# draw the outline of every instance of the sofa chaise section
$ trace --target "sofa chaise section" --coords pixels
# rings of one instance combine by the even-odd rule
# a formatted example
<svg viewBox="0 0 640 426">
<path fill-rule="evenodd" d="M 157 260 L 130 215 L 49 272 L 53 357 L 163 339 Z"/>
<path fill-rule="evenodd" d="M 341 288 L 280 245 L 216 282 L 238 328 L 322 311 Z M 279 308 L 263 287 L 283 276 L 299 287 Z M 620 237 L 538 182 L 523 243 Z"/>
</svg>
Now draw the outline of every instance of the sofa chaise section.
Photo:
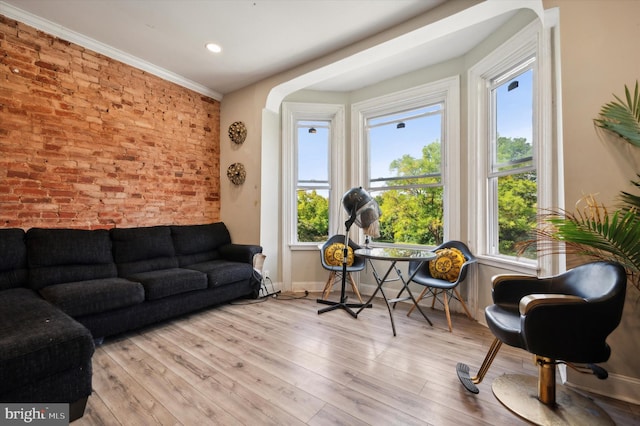
<svg viewBox="0 0 640 426">
<path fill-rule="evenodd" d="M 91 392 L 92 371 L 91 359 L 94 349 L 92 335 L 88 330 L 28 287 L 27 251 L 24 231 L 20 229 L 0 229 L 0 402 L 13 402 L 69 403 L 70 420 L 75 420 L 83 415 L 87 399 Z"/>
<path fill-rule="evenodd" d="M 30 289 L 22 288 L 13 288 L 2 292 L 0 302 L 0 402 L 23 402 L 66 403 L 70 404 L 70 421 L 80 417 L 84 412 L 87 400 L 92 391 L 92 365 L 91 360 L 94 350 L 93 338 L 89 330 L 43 299 Z"/>
</svg>

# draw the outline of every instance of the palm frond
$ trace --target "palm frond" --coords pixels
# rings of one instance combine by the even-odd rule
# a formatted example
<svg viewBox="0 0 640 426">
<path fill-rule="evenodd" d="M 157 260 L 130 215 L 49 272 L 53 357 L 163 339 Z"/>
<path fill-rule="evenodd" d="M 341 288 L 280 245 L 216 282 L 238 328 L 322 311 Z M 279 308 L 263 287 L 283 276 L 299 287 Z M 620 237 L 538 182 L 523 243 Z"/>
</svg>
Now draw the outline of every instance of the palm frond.
<svg viewBox="0 0 640 426">
<path fill-rule="evenodd" d="M 600 118 L 593 119 L 596 126 L 612 132 L 621 137 L 628 142 L 636 146 L 640 147 L 640 94 L 638 84 L 636 80 L 635 90 L 633 96 L 625 84 L 625 92 L 626 102 L 614 95 L 615 100 L 604 105 L 599 112 Z"/>
<path fill-rule="evenodd" d="M 625 211 L 633 209 L 640 211 L 640 196 L 636 195 L 623 191 L 621 191 L 620 199 L 624 204 L 622 207 Z M 631 183 L 638 189 L 640 189 L 640 181 L 632 181 Z M 640 178 L 640 175 L 637 176 Z"/>
<path fill-rule="evenodd" d="M 624 266 L 628 273 L 633 286 L 640 290 L 640 217 L 635 209 L 625 210 L 621 209 L 609 214 L 605 206 L 596 202 L 592 195 L 584 198 L 573 213 L 562 210 L 550 211 L 542 216 L 542 225 L 535 232 L 535 239 L 518 246 L 520 251 L 526 250 L 526 246 L 536 245 L 539 254 L 555 254 L 560 252 L 588 257 L 597 260 L 615 261 Z M 557 242 L 563 243 L 563 246 L 558 246 Z"/>
</svg>

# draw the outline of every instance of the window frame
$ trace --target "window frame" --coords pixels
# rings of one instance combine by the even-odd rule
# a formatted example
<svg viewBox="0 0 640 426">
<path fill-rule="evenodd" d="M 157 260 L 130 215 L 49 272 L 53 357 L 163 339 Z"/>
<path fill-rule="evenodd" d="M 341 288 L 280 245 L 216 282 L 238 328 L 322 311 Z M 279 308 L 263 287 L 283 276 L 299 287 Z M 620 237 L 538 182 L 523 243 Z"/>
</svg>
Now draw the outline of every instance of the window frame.
<svg viewBox="0 0 640 426">
<path fill-rule="evenodd" d="M 344 128 L 345 120 L 345 105 L 290 102 L 284 102 L 282 106 L 283 168 L 282 172 L 283 218 L 284 241 L 292 250 L 317 250 L 318 242 L 301 242 L 297 240 L 297 178 L 298 160 L 297 121 L 328 121 L 330 125 L 329 148 L 329 235 L 338 227 L 339 209 L 341 197 L 340 188 L 344 187 L 343 181 L 345 164 L 344 160 L 345 132 Z"/>
<path fill-rule="evenodd" d="M 495 232 L 495 224 L 491 226 L 493 219 L 497 220 L 497 212 L 492 212 L 491 195 L 489 184 L 489 159 L 492 135 L 491 106 L 491 81 L 535 55 L 533 90 L 533 119 L 534 159 L 537 175 L 537 200 L 538 210 L 554 206 L 564 206 L 561 137 L 559 110 L 559 98 L 552 102 L 559 91 L 559 75 L 552 67 L 552 63 L 559 63 L 558 52 L 551 48 L 559 45 L 555 28 L 558 22 L 551 16 L 545 28 L 536 20 L 530 24 L 469 69 L 467 74 L 469 111 L 468 142 L 475 158 L 470 158 L 469 187 L 469 199 L 470 211 L 477 213 L 469 217 L 470 236 L 476 248 L 476 255 L 482 263 L 528 274 L 555 274 L 564 260 L 562 256 L 541 256 L 534 260 L 492 253 L 490 248 L 491 240 L 490 232 Z"/>
<path fill-rule="evenodd" d="M 540 112 L 533 108 L 532 127 L 532 138 L 531 143 L 533 148 L 531 164 L 523 167 L 518 166 L 508 170 L 499 170 L 495 168 L 501 164 L 496 164 L 498 144 L 496 124 L 497 118 L 496 104 L 497 102 L 495 90 L 508 81 L 516 78 L 528 70 L 532 70 L 532 96 L 536 93 L 538 79 L 537 56 L 532 55 L 519 62 L 514 66 L 508 66 L 496 75 L 487 79 L 488 100 L 490 105 L 488 109 L 489 133 L 487 143 L 488 154 L 487 175 L 487 211 L 492 211 L 499 208 L 499 178 L 534 171 L 536 175 L 536 203 L 540 192 L 538 188 L 538 147 L 539 141 L 537 137 L 536 126 Z M 500 233 L 498 212 L 488 215 L 486 242 L 486 254 L 497 257 L 513 258 L 513 256 L 505 255 L 500 253 Z M 531 259 L 522 259 L 524 263 L 535 262 Z M 516 164 L 510 162 L 501 166 Z M 497 83 L 495 79 L 501 79 Z"/>
<path fill-rule="evenodd" d="M 459 239 L 461 234 L 460 223 L 460 177 L 461 171 L 460 144 L 460 80 L 458 75 L 405 90 L 355 103 L 351 106 L 352 133 L 352 154 L 354 166 L 351 170 L 350 180 L 351 186 L 363 186 L 368 190 L 370 185 L 369 168 L 369 145 L 367 135 L 367 120 L 373 118 L 419 108 L 438 103 L 443 103 L 442 154 L 443 215 L 445 219 L 443 233 L 445 239 Z M 397 244 L 374 242 L 380 246 L 394 246 L 421 247 L 413 244 Z M 363 234 L 360 230 L 360 241 Z"/>
</svg>

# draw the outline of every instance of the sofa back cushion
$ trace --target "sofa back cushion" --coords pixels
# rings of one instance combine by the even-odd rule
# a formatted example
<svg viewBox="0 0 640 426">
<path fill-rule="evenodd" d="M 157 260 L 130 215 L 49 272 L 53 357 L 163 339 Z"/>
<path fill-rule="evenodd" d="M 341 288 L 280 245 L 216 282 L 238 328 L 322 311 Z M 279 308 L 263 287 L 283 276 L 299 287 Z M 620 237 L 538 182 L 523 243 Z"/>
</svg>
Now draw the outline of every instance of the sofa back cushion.
<svg viewBox="0 0 640 426">
<path fill-rule="evenodd" d="M 174 268 L 178 266 L 178 261 L 176 257 L 171 234 L 170 226 L 156 226 L 154 227 L 124 228 L 114 228 L 110 230 L 113 247 L 113 253 L 119 276 L 124 277 L 143 272 Z"/>
<path fill-rule="evenodd" d="M 202 225 L 193 225 L 171 226 L 171 232 L 176 253 L 180 266 L 186 266 L 218 259 L 220 259 L 219 248 L 232 242 L 231 237 L 225 224 L 221 222 Z"/>
<path fill-rule="evenodd" d="M 11 228 L 0 229 L 0 291 L 12 288 L 27 286 L 27 263 L 25 239 L 25 232 L 21 229 Z"/>
<path fill-rule="evenodd" d="M 48 285 L 114 277 L 118 276 L 111 250 L 111 243 L 108 230 L 51 229 L 32 228 L 27 231 L 26 235 L 27 257 L 29 268 L 29 281 L 31 288 L 38 290 Z"/>
</svg>

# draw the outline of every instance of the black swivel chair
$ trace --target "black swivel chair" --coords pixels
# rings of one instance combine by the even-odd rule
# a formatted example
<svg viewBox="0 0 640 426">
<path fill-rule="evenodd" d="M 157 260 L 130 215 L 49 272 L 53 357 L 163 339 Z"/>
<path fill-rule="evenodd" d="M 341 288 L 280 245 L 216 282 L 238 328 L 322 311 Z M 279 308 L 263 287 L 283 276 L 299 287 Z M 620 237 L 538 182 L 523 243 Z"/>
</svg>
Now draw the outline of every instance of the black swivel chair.
<svg viewBox="0 0 640 426">
<path fill-rule="evenodd" d="M 343 247 L 345 240 L 345 236 L 337 233 L 324 243 L 320 252 L 322 266 L 331 272 L 323 290 L 323 299 L 327 299 L 337 279 L 341 279 L 343 270 L 342 259 L 342 250 L 335 250 L 335 244 L 339 244 Z M 365 258 L 354 256 L 352 265 L 347 265 L 347 277 L 354 293 L 361 303 L 364 303 L 351 273 L 361 271 L 365 268 Z M 337 255 L 330 264 L 327 260 L 327 251 L 330 250 Z M 348 246 L 354 251 L 361 247 L 349 239 Z"/>
<path fill-rule="evenodd" d="M 418 302 L 426 297 L 432 297 L 432 309 L 437 299 L 443 304 L 448 324 L 449 331 L 452 332 L 452 326 L 449 305 L 449 301 L 452 297 L 460 302 L 468 318 L 473 319 L 473 318 L 458 290 L 457 287 L 466 278 L 469 266 L 477 260 L 466 245 L 459 241 L 448 241 L 435 248 L 434 252 L 446 248 L 454 248 L 459 250 L 464 256 L 464 261 L 460 267 L 456 279 L 452 282 L 444 279 L 434 278 L 431 274 L 429 267 L 429 262 L 423 262 L 421 267 L 413 277 L 412 281 L 425 287 L 416 300 Z M 413 274 L 420 262 L 409 262 L 409 277 Z M 409 316 L 415 308 L 413 305 L 406 315 Z M 444 299 L 441 302 L 438 298 L 439 292 Z"/>
<path fill-rule="evenodd" d="M 481 382 L 502 344 L 520 348 L 534 354 L 538 370 L 538 378 L 520 375 L 503 375 L 494 380 L 492 387 L 494 394 L 505 406 L 521 416 L 537 424 L 563 424 L 562 419 L 570 419 L 578 424 L 603 424 L 610 424 L 611 418 L 591 401 L 562 385 L 556 385 L 555 370 L 557 364 L 563 363 L 580 372 L 595 374 L 600 379 L 607 378 L 607 371 L 594 364 L 607 361 L 611 351 L 606 341 L 607 336 L 620 324 L 626 291 L 627 274 L 622 266 L 612 262 L 596 262 L 582 265 L 556 276 L 546 278 L 506 275 L 494 276 L 492 294 L 494 303 L 485 309 L 486 322 L 494 335 L 495 339 L 476 377 L 469 377 L 469 367 L 463 364 L 457 366 L 458 377 L 467 390 L 478 394 L 477 384 Z"/>
</svg>

